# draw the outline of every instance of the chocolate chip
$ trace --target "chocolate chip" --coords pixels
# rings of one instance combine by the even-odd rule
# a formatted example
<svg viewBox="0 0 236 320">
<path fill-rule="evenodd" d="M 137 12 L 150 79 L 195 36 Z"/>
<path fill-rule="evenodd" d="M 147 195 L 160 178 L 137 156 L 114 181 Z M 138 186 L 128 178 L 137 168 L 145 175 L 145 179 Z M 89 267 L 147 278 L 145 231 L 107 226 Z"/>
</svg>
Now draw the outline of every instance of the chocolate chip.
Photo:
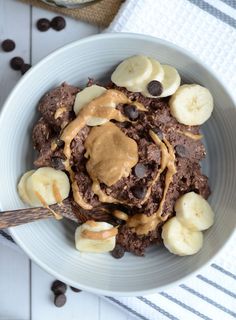
<svg viewBox="0 0 236 320">
<path fill-rule="evenodd" d="M 64 18 L 60 16 L 56 16 L 55 19 L 54 17 L 50 23 L 50 25 L 54 30 L 59 31 L 60 31 L 65 28 L 66 24 L 66 22 Z"/>
<path fill-rule="evenodd" d="M 14 41 L 10 39 L 7 39 L 3 41 L 1 45 L 1 46 L 3 50 L 3 51 L 8 52 L 13 51 L 15 48 L 15 43 Z"/>
<path fill-rule="evenodd" d="M 62 140 L 57 138 L 55 142 L 59 148 L 64 147 L 65 142 Z"/>
<path fill-rule="evenodd" d="M 142 178 L 146 175 L 147 171 L 147 170 L 146 166 L 140 163 L 138 163 L 134 168 L 134 172 L 136 176 L 136 177 L 141 178 Z"/>
<path fill-rule="evenodd" d="M 20 70 L 24 63 L 24 60 L 20 57 L 15 57 L 10 60 L 10 65 L 12 69 L 16 70 Z"/>
<path fill-rule="evenodd" d="M 64 170 L 65 168 L 63 163 L 63 159 L 59 157 L 52 157 L 51 162 L 52 167 L 58 170 Z"/>
<path fill-rule="evenodd" d="M 162 84 L 158 81 L 156 80 L 152 80 L 152 81 L 148 83 L 147 88 L 148 92 L 153 96 L 157 96 L 161 95 L 162 91 L 163 93 L 163 88 Z"/>
<path fill-rule="evenodd" d="M 163 140 L 163 134 L 162 130 L 157 127 L 150 129 L 158 136 L 160 140 Z"/>
<path fill-rule="evenodd" d="M 51 289 L 54 293 L 56 295 L 63 294 L 65 293 L 67 289 L 67 285 L 59 280 L 55 280 L 52 285 L 51 288 Z"/>
<path fill-rule="evenodd" d="M 36 24 L 38 30 L 42 32 L 43 32 L 47 31 L 50 27 L 50 22 L 49 20 L 45 18 L 42 18 L 38 20 Z"/>
<path fill-rule="evenodd" d="M 112 249 L 111 254 L 114 258 L 119 259 L 123 257 L 125 253 L 125 251 L 123 247 L 121 245 L 117 244 L 113 250 Z"/>
<path fill-rule="evenodd" d="M 186 157 L 188 153 L 186 148 L 184 147 L 186 146 L 180 145 L 176 145 L 175 148 L 175 150 L 178 156 L 184 158 L 182 157 Z"/>
<path fill-rule="evenodd" d="M 31 65 L 30 64 L 26 64 L 24 63 L 21 67 L 21 74 L 24 75 L 31 67 Z"/>
<path fill-rule="evenodd" d="M 124 112 L 127 117 L 131 120 L 133 121 L 138 119 L 139 115 L 139 113 L 135 105 L 125 105 L 124 108 Z"/>
<path fill-rule="evenodd" d="M 55 306 L 60 307 L 64 306 L 65 304 L 67 299 L 66 298 L 65 294 L 58 294 L 60 295 L 56 295 L 54 299 L 54 302 Z"/>
<path fill-rule="evenodd" d="M 76 292 L 80 292 L 83 291 L 74 287 L 70 287 L 72 291 Z"/>
<path fill-rule="evenodd" d="M 133 187 L 132 188 L 131 190 L 134 196 L 139 199 L 143 199 L 144 198 L 147 191 L 147 188 L 145 186 L 141 185 L 137 185 Z"/>
</svg>

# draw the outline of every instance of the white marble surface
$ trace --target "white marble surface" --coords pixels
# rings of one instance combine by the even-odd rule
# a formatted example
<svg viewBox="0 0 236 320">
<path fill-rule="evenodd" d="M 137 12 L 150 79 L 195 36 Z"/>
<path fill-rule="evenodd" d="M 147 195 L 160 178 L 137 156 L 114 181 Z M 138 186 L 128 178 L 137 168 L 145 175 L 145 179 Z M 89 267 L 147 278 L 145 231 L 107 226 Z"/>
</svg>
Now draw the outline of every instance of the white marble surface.
<svg viewBox="0 0 236 320">
<path fill-rule="evenodd" d="M 44 319 L 53 320 L 73 320 L 77 319 L 90 320 L 132 320 L 125 313 L 97 296 L 84 292 L 77 294 L 69 290 L 67 295 L 68 301 L 65 307 L 59 309 L 54 306 L 52 301 L 53 297 L 50 291 L 50 286 L 54 278 L 42 270 L 28 259 L 26 255 L 19 251 L 0 244 L 0 320 L 40 320 Z M 45 17 L 51 19 L 55 14 L 36 8 L 21 3 L 16 0 L 0 0 L 0 42 L 7 38 L 13 39 L 16 43 L 16 47 L 14 51 L 9 53 L 4 53 L 0 48 L 0 109 L 9 93 L 21 76 L 19 72 L 10 69 L 9 64 L 9 60 L 15 56 L 20 56 L 24 58 L 25 62 L 34 64 L 49 53 L 65 44 L 92 34 L 98 33 L 100 30 L 96 27 L 66 17 L 67 25 L 65 30 L 58 32 L 52 30 L 42 33 L 36 29 L 35 24 L 38 19 Z"/>
</svg>

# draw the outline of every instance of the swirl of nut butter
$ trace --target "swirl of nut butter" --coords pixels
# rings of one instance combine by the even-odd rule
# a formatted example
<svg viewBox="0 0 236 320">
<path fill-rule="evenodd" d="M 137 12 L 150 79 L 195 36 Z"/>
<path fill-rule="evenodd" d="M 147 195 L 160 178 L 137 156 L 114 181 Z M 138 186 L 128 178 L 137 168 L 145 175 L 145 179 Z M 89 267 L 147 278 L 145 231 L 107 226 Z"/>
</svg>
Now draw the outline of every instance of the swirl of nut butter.
<svg viewBox="0 0 236 320">
<path fill-rule="evenodd" d="M 101 190 L 99 182 L 100 180 L 111 185 L 118 181 L 121 177 L 126 177 L 130 174 L 131 168 L 138 162 L 138 150 L 136 142 L 132 139 L 128 138 L 119 128 L 111 123 L 109 122 L 101 127 L 93 128 L 91 131 L 87 139 L 94 142 L 96 139 L 96 146 L 99 147 L 95 150 L 88 142 L 86 144 L 88 149 L 86 153 L 91 158 L 87 164 L 87 169 L 92 176 L 91 177 L 93 181 L 92 189 L 94 193 L 98 195 L 100 201 L 105 202 L 115 203 L 119 201 L 110 196 L 108 196 Z M 70 146 L 72 141 L 79 132 L 86 124 L 87 120 L 92 117 L 106 118 L 108 120 L 115 120 L 120 122 L 129 121 L 119 110 L 105 106 L 112 102 L 117 106 L 119 104 L 136 104 L 137 108 L 146 111 L 142 104 L 133 102 L 123 93 L 117 90 L 110 89 L 106 91 L 104 94 L 93 100 L 80 110 L 76 118 L 66 126 L 62 133 L 61 138 L 65 143 L 64 148 L 64 154 L 66 158 L 64 165 L 70 176 L 72 183 L 72 190 L 74 199 L 83 209 L 91 210 L 93 207 L 84 200 L 80 194 L 78 185 L 74 178 L 74 173 L 71 168 L 70 164 L 71 150 Z M 110 162 L 112 161 L 113 167 L 113 177 L 109 179 L 110 169 L 108 175 L 106 172 L 108 163 L 107 155 L 110 155 Z M 96 175 L 95 170 L 98 166 L 96 158 L 97 156 L 102 160 L 107 160 L 99 168 L 99 176 Z M 98 133 L 97 139 L 94 138 L 95 133 Z M 111 159 L 111 154 L 113 154 L 113 158 Z M 116 145 L 114 145 L 114 141 L 116 141 Z M 92 168 L 93 164 L 96 167 Z M 117 162 L 115 157 L 117 157 Z"/>
</svg>

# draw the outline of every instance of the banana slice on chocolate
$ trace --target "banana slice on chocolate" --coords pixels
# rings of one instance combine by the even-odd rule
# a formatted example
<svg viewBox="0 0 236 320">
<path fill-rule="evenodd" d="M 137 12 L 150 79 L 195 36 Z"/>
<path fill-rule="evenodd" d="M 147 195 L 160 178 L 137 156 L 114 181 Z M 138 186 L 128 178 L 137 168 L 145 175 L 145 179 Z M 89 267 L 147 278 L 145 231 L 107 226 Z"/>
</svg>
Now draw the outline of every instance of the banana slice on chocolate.
<svg viewBox="0 0 236 320">
<path fill-rule="evenodd" d="M 114 228 L 111 224 L 104 222 L 97 222 L 90 220 L 92 221 L 88 221 L 77 228 L 75 234 L 75 243 L 76 249 L 82 252 L 86 252 L 101 253 L 112 251 L 114 249 L 116 242 L 116 235 L 118 232 L 117 228 Z"/>
<path fill-rule="evenodd" d="M 135 84 L 131 86 L 126 86 L 127 90 L 131 91 L 132 92 L 142 92 L 142 94 L 145 90 L 145 94 L 144 95 L 148 97 L 152 97 L 148 92 L 146 89 L 147 86 L 149 82 L 155 80 L 161 82 L 164 78 L 164 71 L 160 62 L 155 59 L 151 58 L 148 58 L 150 61 L 152 65 L 152 71 L 150 77 L 145 81 L 144 81 L 140 84 L 139 85 Z"/>
<path fill-rule="evenodd" d="M 172 116 L 176 118 L 178 122 L 187 125 L 200 125 L 207 121 L 210 117 L 213 110 L 213 98 L 209 90 L 206 88 L 197 84 L 187 84 L 180 86 L 177 90 L 172 96 L 169 102 L 171 112 Z"/>
<path fill-rule="evenodd" d="M 214 221 L 214 213 L 211 207 L 207 201 L 200 195 L 194 192 L 189 192 L 180 197 L 176 202 L 175 205 L 176 216 L 183 225 L 189 229 L 196 231 L 201 231 L 205 230 L 209 228 L 213 225 Z"/>
<path fill-rule="evenodd" d="M 187 228 L 176 218 L 178 217 L 173 217 L 166 222 L 163 226 L 161 235 L 165 246 L 171 253 L 181 256 L 192 255 L 198 252 L 202 248 L 203 242 L 203 235 L 201 231 L 194 231 Z"/>
<path fill-rule="evenodd" d="M 68 197 L 70 190 L 70 183 L 68 178 L 66 174 L 62 171 L 58 170 L 48 167 L 44 167 L 36 170 L 29 171 L 23 175 L 18 185 L 18 190 L 19 194 L 23 201 L 27 203 L 32 206 L 46 206 L 61 202 Z"/>
<path fill-rule="evenodd" d="M 30 204 L 30 199 L 26 189 L 26 183 L 28 179 L 35 171 L 36 170 L 31 170 L 23 174 L 23 175 L 20 180 L 18 184 L 18 193 L 23 202 Z"/>
<path fill-rule="evenodd" d="M 129 88 L 135 87 L 139 87 L 144 82 L 149 79 L 153 70 L 152 64 L 149 58 L 145 56 L 141 55 L 137 55 L 126 59 L 120 63 L 112 74 L 111 78 L 112 82 L 116 84 L 117 86 Z"/>
<path fill-rule="evenodd" d="M 74 105 L 74 111 L 76 115 L 77 115 L 82 108 L 91 102 L 91 101 L 105 93 L 107 89 L 101 86 L 96 85 L 92 85 L 92 86 L 87 87 L 81 91 L 76 95 L 76 97 Z M 92 117 L 87 121 L 87 126 L 96 126 L 101 125 L 107 122 L 108 120 L 104 118 Z M 115 104 L 110 103 L 104 107 L 110 107 L 115 108 Z"/>
</svg>

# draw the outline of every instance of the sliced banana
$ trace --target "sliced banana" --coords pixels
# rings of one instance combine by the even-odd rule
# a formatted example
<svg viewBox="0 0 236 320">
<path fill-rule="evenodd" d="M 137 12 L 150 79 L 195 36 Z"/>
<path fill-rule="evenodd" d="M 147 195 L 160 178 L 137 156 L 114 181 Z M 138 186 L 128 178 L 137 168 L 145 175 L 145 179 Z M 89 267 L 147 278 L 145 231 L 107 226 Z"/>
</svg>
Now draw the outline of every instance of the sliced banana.
<svg viewBox="0 0 236 320">
<path fill-rule="evenodd" d="M 96 98 L 100 96 L 105 93 L 107 89 L 101 86 L 95 85 L 91 85 L 93 86 L 87 87 L 81 91 L 76 95 L 76 97 L 74 105 L 74 111 L 76 115 L 77 115 L 82 108 Z M 108 120 L 103 118 L 93 117 L 91 117 L 87 122 L 88 127 L 89 126 L 96 126 L 101 125 L 107 122 Z M 109 105 L 106 105 L 106 107 L 111 107 L 115 108 L 115 104 L 110 103 Z"/>
<path fill-rule="evenodd" d="M 112 82 L 116 84 L 118 86 L 124 87 L 128 87 L 132 88 L 133 86 L 137 86 L 137 87 L 149 78 L 152 72 L 152 64 L 148 57 L 141 55 L 136 55 L 124 60 L 120 63 L 112 74 L 111 78 Z"/>
<path fill-rule="evenodd" d="M 174 67 L 167 65 L 162 65 L 162 67 L 164 71 L 164 78 L 162 82 L 163 87 L 163 91 L 160 97 L 165 97 L 173 95 L 179 87 L 181 82 L 181 80 L 180 76 L 178 72 Z"/>
<path fill-rule="evenodd" d="M 198 231 L 202 231 L 207 229 L 213 225 L 214 221 L 214 213 L 208 202 L 200 195 L 194 192 L 189 192 L 180 197 L 176 202 L 175 205 L 176 216 L 180 222 L 188 228 L 192 230 Z"/>
<path fill-rule="evenodd" d="M 31 170 L 29 171 L 24 174 L 23 175 L 20 180 L 18 184 L 18 192 L 23 202 L 28 203 L 26 204 L 30 204 L 30 200 L 28 194 L 26 190 L 26 182 L 29 177 L 35 172 L 35 170 Z"/>
<path fill-rule="evenodd" d="M 158 80 L 156 81 L 162 82 L 164 78 L 164 71 L 161 64 L 156 60 L 152 58 L 148 58 L 150 61 L 152 65 L 152 71 L 150 77 L 145 81 L 138 85 L 136 84 L 132 86 L 127 86 L 126 89 L 132 92 L 142 92 L 144 96 L 148 97 L 152 97 L 148 92 L 146 89 L 148 83 L 153 80 Z"/>
<path fill-rule="evenodd" d="M 169 102 L 171 114 L 176 118 L 178 122 L 187 125 L 200 125 L 209 119 L 213 110 L 213 98 L 209 90 L 206 88 L 196 84 L 187 84 L 179 87 L 175 93 L 172 96 Z"/>
<path fill-rule="evenodd" d="M 104 231 L 107 232 L 111 231 L 112 232 L 114 230 L 113 225 L 109 224 L 110 223 L 103 222 L 87 221 L 87 222 L 78 227 L 77 228 L 75 234 L 75 245 L 77 250 L 84 252 L 89 252 L 100 253 L 112 251 L 114 249 L 116 242 L 116 237 L 115 235 L 104 239 L 96 239 L 94 238 L 98 237 L 99 233 Z M 95 236 L 91 238 L 85 237 L 88 230 L 90 234 Z"/>
<path fill-rule="evenodd" d="M 68 197 L 70 190 L 70 183 L 68 178 L 66 174 L 62 171 L 58 170 L 48 167 L 45 167 L 30 171 L 23 175 L 18 185 L 18 190 L 19 194 L 23 201 L 27 203 L 32 206 L 44 206 L 54 204 L 63 200 Z"/>
<path fill-rule="evenodd" d="M 172 253 L 181 256 L 192 255 L 198 252 L 202 248 L 203 242 L 203 235 L 201 231 L 193 231 L 187 228 L 175 217 L 173 217 L 164 224 L 162 230 L 162 234 L 161 234 L 165 247 Z"/>
</svg>

